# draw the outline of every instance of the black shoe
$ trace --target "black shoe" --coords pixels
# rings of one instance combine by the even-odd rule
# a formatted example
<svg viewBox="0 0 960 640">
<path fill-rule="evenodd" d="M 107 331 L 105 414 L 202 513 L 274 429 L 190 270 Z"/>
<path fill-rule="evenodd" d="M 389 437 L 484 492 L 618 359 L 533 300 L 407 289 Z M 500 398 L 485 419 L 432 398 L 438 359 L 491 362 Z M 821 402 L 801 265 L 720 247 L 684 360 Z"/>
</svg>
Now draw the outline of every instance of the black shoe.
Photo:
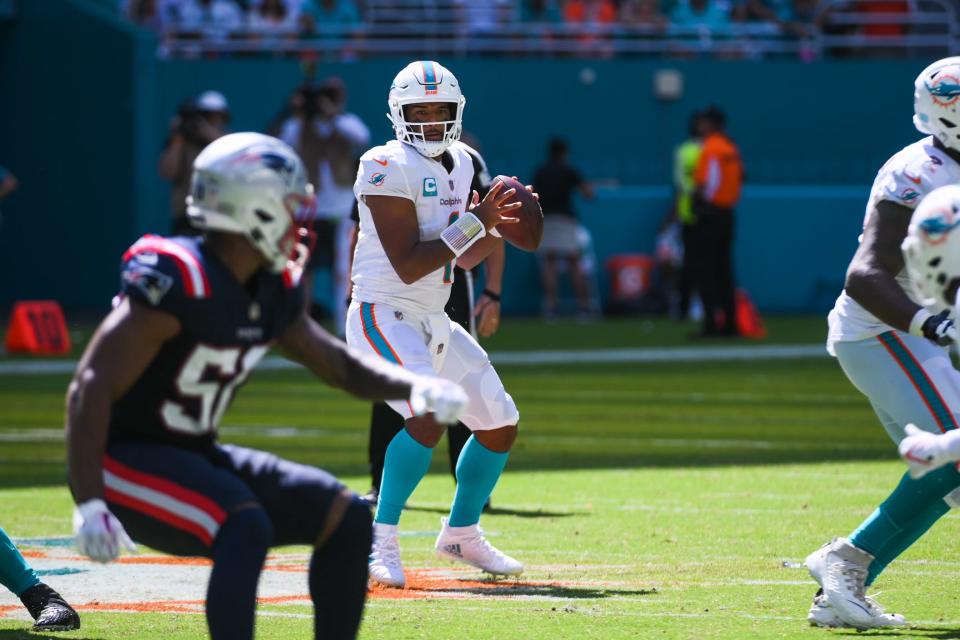
<svg viewBox="0 0 960 640">
<path fill-rule="evenodd" d="M 80 629 L 80 619 L 76 611 L 55 591 L 45 584 L 41 582 L 30 588 L 21 595 L 20 599 L 35 621 L 33 629 L 39 631 L 65 631 Z"/>
<path fill-rule="evenodd" d="M 366 503 L 371 509 L 375 509 L 378 505 L 379 497 L 379 488 L 374 486 L 370 490 L 367 494 L 360 496 L 360 500 Z"/>
</svg>

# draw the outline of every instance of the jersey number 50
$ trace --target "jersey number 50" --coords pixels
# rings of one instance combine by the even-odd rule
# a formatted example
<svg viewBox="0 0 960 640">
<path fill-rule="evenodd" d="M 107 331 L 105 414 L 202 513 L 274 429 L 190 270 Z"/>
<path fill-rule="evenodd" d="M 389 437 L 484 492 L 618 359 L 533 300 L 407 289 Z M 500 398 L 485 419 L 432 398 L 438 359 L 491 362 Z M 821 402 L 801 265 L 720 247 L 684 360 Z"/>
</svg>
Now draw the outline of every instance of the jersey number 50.
<svg viewBox="0 0 960 640">
<path fill-rule="evenodd" d="M 176 382 L 177 391 L 186 398 L 198 398 L 200 407 L 199 415 L 195 417 L 188 414 L 183 405 L 169 400 L 164 403 L 161 410 L 162 417 L 169 429 L 192 436 L 203 435 L 216 429 L 236 390 L 248 377 L 252 369 L 269 348 L 262 345 L 252 347 L 241 357 L 242 350 L 236 347 L 219 349 L 199 344 L 183 366 Z M 203 377 L 208 368 L 214 368 L 222 379 L 204 382 Z"/>
</svg>

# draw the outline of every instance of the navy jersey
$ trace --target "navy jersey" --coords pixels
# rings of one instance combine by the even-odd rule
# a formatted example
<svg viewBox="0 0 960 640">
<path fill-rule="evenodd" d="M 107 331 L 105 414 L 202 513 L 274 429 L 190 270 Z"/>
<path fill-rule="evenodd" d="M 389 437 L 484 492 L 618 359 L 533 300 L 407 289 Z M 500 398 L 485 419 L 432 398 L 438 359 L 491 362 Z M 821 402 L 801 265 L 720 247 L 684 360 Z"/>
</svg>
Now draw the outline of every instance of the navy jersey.
<svg viewBox="0 0 960 640">
<path fill-rule="evenodd" d="M 219 423 L 235 393 L 270 346 L 303 311 L 303 288 L 287 273 L 274 275 L 262 269 L 245 285 L 241 284 L 201 238 L 147 236 L 140 239 L 124 255 L 122 271 L 122 293 L 133 302 L 177 316 L 182 332 L 164 344 L 138 380 L 111 408 L 110 442 L 149 441 L 201 449 L 214 441 Z"/>
</svg>

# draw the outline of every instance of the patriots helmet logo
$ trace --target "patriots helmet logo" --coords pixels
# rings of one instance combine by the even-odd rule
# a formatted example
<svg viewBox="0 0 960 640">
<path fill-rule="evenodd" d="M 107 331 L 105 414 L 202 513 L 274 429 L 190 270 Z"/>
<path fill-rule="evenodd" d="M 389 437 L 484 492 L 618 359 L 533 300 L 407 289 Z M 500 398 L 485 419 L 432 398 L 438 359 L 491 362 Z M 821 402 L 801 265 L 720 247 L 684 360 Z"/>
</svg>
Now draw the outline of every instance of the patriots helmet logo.
<svg viewBox="0 0 960 640">
<path fill-rule="evenodd" d="M 124 282 L 140 290 L 151 305 L 157 306 L 165 295 L 169 292 L 174 282 L 173 278 L 153 268 L 148 264 L 144 264 L 145 261 L 138 260 L 131 263 L 123 272 L 122 277 Z"/>
<path fill-rule="evenodd" d="M 292 175 L 295 171 L 295 166 L 288 158 L 280 154 L 272 152 L 265 152 L 261 154 L 261 159 L 265 166 L 277 172 L 287 176 Z"/>
</svg>

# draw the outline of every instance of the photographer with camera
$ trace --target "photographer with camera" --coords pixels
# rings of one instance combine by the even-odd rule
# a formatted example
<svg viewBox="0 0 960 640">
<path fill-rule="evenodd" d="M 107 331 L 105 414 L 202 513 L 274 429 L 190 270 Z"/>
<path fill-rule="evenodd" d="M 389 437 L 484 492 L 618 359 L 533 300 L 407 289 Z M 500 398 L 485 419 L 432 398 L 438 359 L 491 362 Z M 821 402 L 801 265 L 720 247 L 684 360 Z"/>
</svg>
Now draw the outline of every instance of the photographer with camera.
<svg viewBox="0 0 960 640">
<path fill-rule="evenodd" d="M 207 91 L 183 102 L 171 124 L 170 134 L 159 162 L 159 174 L 171 183 L 171 219 L 173 235 L 196 235 L 196 230 L 189 223 L 186 217 L 186 197 L 189 193 L 191 172 L 194 160 L 209 143 L 226 134 L 230 116 L 228 104 L 224 96 L 216 91 Z"/>
<path fill-rule="evenodd" d="M 359 157 L 370 141 L 370 130 L 357 115 L 345 111 L 346 90 L 341 78 L 331 77 L 318 84 L 309 81 L 299 87 L 290 99 L 289 114 L 280 126 L 278 137 L 296 149 L 305 163 L 311 182 L 315 185 L 317 218 L 313 229 L 316 234 L 316 244 L 303 277 L 309 306 L 315 269 L 322 266 L 331 268 L 333 284 L 331 307 L 335 333 L 343 334 L 349 281 L 348 265 L 350 236 L 354 223 L 349 219 L 354 202 L 353 187 Z"/>
</svg>

